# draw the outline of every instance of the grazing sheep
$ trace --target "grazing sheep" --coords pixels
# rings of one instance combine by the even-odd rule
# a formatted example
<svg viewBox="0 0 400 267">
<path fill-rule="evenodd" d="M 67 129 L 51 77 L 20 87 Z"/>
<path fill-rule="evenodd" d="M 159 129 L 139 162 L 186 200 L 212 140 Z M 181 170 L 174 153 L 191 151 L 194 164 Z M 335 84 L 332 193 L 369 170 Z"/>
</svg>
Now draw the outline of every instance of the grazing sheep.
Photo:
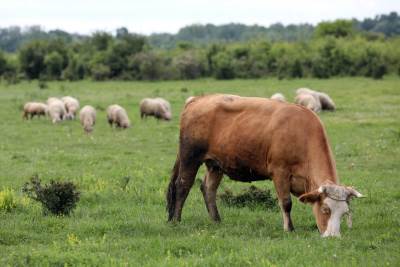
<svg viewBox="0 0 400 267">
<path fill-rule="evenodd" d="M 57 98 L 52 97 L 47 100 L 48 108 L 47 110 L 50 117 L 53 123 L 56 123 L 61 121 L 65 118 L 66 114 L 66 110 L 64 104 L 61 100 Z"/>
<path fill-rule="evenodd" d="M 279 93 L 276 93 L 272 95 L 270 99 L 277 100 L 282 102 L 286 102 L 286 100 L 283 94 Z"/>
<path fill-rule="evenodd" d="M 325 93 L 320 92 L 319 94 L 319 98 L 321 103 L 321 106 L 323 110 L 329 110 L 334 111 L 336 109 L 335 104 L 331 98 Z"/>
<path fill-rule="evenodd" d="M 70 96 L 64 96 L 66 97 L 62 97 L 61 99 L 64 103 L 66 111 L 67 111 L 66 118 L 67 119 L 74 119 L 76 116 L 76 114 L 80 107 L 79 102 L 77 99 Z"/>
<path fill-rule="evenodd" d="M 171 110 L 171 104 L 166 100 L 162 98 L 155 98 L 155 100 L 159 101 L 166 109 L 170 114 L 172 113 Z"/>
<path fill-rule="evenodd" d="M 296 90 L 297 95 L 302 94 L 310 94 L 314 96 L 320 103 L 322 111 L 323 110 L 329 110 L 333 111 L 337 108 L 335 108 L 335 104 L 331 98 L 325 93 L 316 91 L 306 88 L 300 88 Z"/>
<path fill-rule="evenodd" d="M 302 94 L 298 94 L 295 99 L 295 103 L 298 104 L 299 104 L 317 113 L 318 112 L 321 110 L 321 105 L 319 101 L 312 95 L 310 94 L 304 93 Z"/>
<path fill-rule="evenodd" d="M 107 119 L 111 127 L 115 124 L 116 128 L 125 128 L 123 129 L 130 127 L 130 121 L 127 114 L 126 110 L 122 107 L 118 105 L 112 105 L 107 108 Z"/>
<path fill-rule="evenodd" d="M 45 116 L 47 111 L 47 105 L 43 103 L 35 102 L 28 102 L 24 105 L 23 112 L 23 118 L 26 119 L 30 118 L 31 119 L 36 115 L 40 118 L 41 115 Z"/>
<path fill-rule="evenodd" d="M 55 97 L 50 97 L 46 100 L 48 101 L 46 102 L 48 106 L 51 102 L 54 102 L 61 101 L 61 100 Z"/>
<path fill-rule="evenodd" d="M 95 125 L 96 115 L 96 109 L 89 105 L 86 105 L 81 109 L 79 114 L 81 125 L 83 126 L 84 130 L 87 134 L 93 131 L 93 126 Z"/>
<path fill-rule="evenodd" d="M 172 115 L 171 112 L 171 107 L 169 102 L 162 98 L 146 98 L 140 101 L 140 112 L 141 118 L 149 116 L 153 116 L 157 118 L 158 119 L 171 120 Z"/>
</svg>

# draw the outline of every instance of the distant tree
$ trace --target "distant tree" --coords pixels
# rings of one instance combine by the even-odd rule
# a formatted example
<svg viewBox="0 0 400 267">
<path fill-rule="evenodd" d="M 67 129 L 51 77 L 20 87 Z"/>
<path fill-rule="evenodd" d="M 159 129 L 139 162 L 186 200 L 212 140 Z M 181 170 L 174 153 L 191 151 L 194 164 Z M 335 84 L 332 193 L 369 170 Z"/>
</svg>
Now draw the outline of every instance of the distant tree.
<svg viewBox="0 0 400 267">
<path fill-rule="evenodd" d="M 206 57 L 208 65 L 208 69 L 210 73 L 214 73 L 214 59 L 213 61 L 214 56 L 218 54 L 219 52 L 224 50 L 225 48 L 221 45 L 215 44 L 213 44 L 209 46 L 206 51 Z"/>
<path fill-rule="evenodd" d="M 396 12 L 392 12 L 388 15 L 381 15 L 377 20 L 376 25 L 370 30 L 376 32 L 381 32 L 390 37 L 391 36 L 400 35 L 400 18 Z"/>
<path fill-rule="evenodd" d="M 95 50 L 102 51 L 109 49 L 107 48 L 111 45 L 113 38 L 112 40 L 112 35 L 108 34 L 110 33 L 102 32 L 96 32 L 91 36 L 90 41 L 93 46 Z"/>
<path fill-rule="evenodd" d="M 113 77 L 117 77 L 128 68 L 128 58 L 131 56 L 136 54 L 140 52 L 144 49 L 146 42 L 145 38 L 141 36 L 127 33 L 114 43 L 109 51 L 108 51 L 106 59 L 104 63 L 110 67 L 111 75 Z"/>
<path fill-rule="evenodd" d="M 27 44 L 22 48 L 20 49 L 19 54 L 19 60 L 21 69 L 28 79 L 36 79 L 40 77 L 40 74 L 44 73 L 46 68 L 44 61 L 45 59 L 47 47 L 45 41 L 34 41 Z"/>
<path fill-rule="evenodd" d="M 78 56 L 74 55 L 71 55 L 71 56 L 68 62 L 69 62 L 67 67 L 66 68 L 63 72 L 62 77 L 64 79 L 71 80 L 71 81 L 83 79 L 86 71 L 84 66 L 81 61 L 80 61 Z"/>
<path fill-rule="evenodd" d="M 57 52 L 61 57 L 62 58 L 61 65 L 62 69 L 66 68 L 66 67 L 68 64 L 69 54 L 69 50 L 67 44 L 63 39 L 59 38 L 55 39 L 54 39 L 47 41 L 47 48 L 46 46 L 47 53 Z"/>
<path fill-rule="evenodd" d="M 124 37 L 129 34 L 129 32 L 127 28 L 125 27 L 120 27 L 122 28 L 118 28 L 116 31 L 116 38 L 119 39 Z"/>
<path fill-rule="evenodd" d="M 182 79 L 195 79 L 201 77 L 205 72 L 206 59 L 203 56 L 202 59 L 199 55 L 195 55 L 193 51 L 192 53 L 190 51 L 178 56 L 175 58 L 173 63 L 178 70 L 179 72 L 179 78 Z"/>
<path fill-rule="evenodd" d="M 0 52 L 0 76 L 2 76 L 5 71 L 6 71 L 8 67 L 8 63 L 6 58 L 3 52 L 1 50 Z"/>
<path fill-rule="evenodd" d="M 164 68 L 164 64 L 163 60 L 160 56 L 153 52 L 141 52 L 132 57 L 130 64 L 130 68 L 134 72 L 134 76 L 138 79 L 143 80 L 158 80 L 164 78 L 163 74 Z"/>
<path fill-rule="evenodd" d="M 350 20 L 337 20 L 333 22 L 322 22 L 318 24 L 315 30 L 315 34 L 317 37 L 321 37 L 332 36 L 337 38 L 341 37 L 345 37 L 352 36 L 354 33 L 354 26 L 352 21 Z"/>
<path fill-rule="evenodd" d="M 21 32 L 21 28 L 16 26 L 13 26 L 8 28 L 0 29 L 0 49 L 3 50 L 7 52 L 12 52 L 16 51 L 23 39 L 23 36 Z"/>
<path fill-rule="evenodd" d="M 182 50 L 186 51 L 194 48 L 193 44 L 190 42 L 185 41 L 181 41 L 177 43 L 177 47 Z"/>
<path fill-rule="evenodd" d="M 63 64 L 63 58 L 58 52 L 54 51 L 45 56 L 44 63 L 46 67 L 46 73 L 48 78 L 53 79 L 60 79 L 63 69 L 64 69 Z"/>
<path fill-rule="evenodd" d="M 234 66 L 232 61 L 232 57 L 226 52 L 220 52 L 213 57 L 213 70 L 214 74 L 217 79 L 231 79 L 235 78 Z"/>
<path fill-rule="evenodd" d="M 92 66 L 91 70 L 92 78 L 97 81 L 102 81 L 106 80 L 110 78 L 110 74 L 111 72 L 109 67 L 103 64 L 97 64 L 93 66 Z"/>
</svg>

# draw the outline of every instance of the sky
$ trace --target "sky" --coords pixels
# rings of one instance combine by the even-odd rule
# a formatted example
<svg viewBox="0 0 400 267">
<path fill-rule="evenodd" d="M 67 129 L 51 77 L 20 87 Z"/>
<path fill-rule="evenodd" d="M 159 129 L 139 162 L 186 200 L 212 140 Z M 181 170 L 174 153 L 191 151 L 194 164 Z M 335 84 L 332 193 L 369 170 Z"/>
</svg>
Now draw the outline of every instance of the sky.
<svg viewBox="0 0 400 267">
<path fill-rule="evenodd" d="M 99 30 L 112 32 L 119 27 L 127 27 L 129 31 L 144 34 L 158 33 L 162 32 L 175 33 L 181 28 L 188 25 L 212 23 L 218 25 L 234 22 L 250 25 L 256 24 L 266 26 L 279 22 L 285 25 L 289 24 L 308 23 L 315 24 L 322 21 L 333 20 L 340 18 L 352 18 L 363 19 L 367 17 L 373 17 L 378 14 L 386 14 L 392 11 L 400 12 L 400 0 L 228 0 L 224 1 L 216 0 L 143 0 L 139 1 L 135 0 L 34 0 L 0 0 L 0 28 L 11 26 L 17 26 L 42 25 L 45 30 L 60 29 L 70 32 L 89 34 Z"/>
</svg>

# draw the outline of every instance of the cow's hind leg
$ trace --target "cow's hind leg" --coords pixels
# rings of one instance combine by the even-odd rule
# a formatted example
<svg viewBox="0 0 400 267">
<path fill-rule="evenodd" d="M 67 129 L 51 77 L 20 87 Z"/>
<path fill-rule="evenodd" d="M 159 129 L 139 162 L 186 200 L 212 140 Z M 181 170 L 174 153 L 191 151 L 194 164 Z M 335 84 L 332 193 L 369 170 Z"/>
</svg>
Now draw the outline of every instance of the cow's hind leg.
<svg viewBox="0 0 400 267">
<path fill-rule="evenodd" d="M 222 171 L 217 167 L 213 167 L 207 164 L 207 172 L 203 181 L 200 188 L 202 192 L 205 201 L 206 207 L 210 216 L 213 221 L 218 222 L 221 220 L 217 207 L 216 202 L 216 193 L 222 179 L 223 175 Z"/>
<path fill-rule="evenodd" d="M 273 174 L 273 179 L 278 198 L 282 213 L 283 217 L 284 230 L 287 231 L 293 231 L 294 229 L 290 214 L 292 206 L 292 204 L 290 192 L 290 175 L 285 171 L 281 170 Z"/>
<path fill-rule="evenodd" d="M 185 201 L 193 184 L 198 170 L 201 163 L 191 162 L 190 164 L 186 163 L 186 164 L 181 161 L 181 164 L 179 170 L 179 175 L 176 181 L 175 186 L 176 189 L 174 213 L 173 214 L 172 221 L 180 221 L 181 219 L 182 209 Z"/>
</svg>

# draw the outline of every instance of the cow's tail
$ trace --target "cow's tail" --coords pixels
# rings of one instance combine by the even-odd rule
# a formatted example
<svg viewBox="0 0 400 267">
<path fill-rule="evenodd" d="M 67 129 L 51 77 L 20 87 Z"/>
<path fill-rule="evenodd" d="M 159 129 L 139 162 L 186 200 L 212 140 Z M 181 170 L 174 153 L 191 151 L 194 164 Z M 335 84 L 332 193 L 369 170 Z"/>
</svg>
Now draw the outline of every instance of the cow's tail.
<svg viewBox="0 0 400 267">
<path fill-rule="evenodd" d="M 174 166 L 172 170 L 170 181 L 167 192 L 166 197 L 167 203 L 166 207 L 168 214 L 168 221 L 171 221 L 174 214 L 175 209 L 176 195 L 176 180 L 178 179 L 180 164 L 180 160 L 179 153 L 178 153 Z"/>
</svg>

